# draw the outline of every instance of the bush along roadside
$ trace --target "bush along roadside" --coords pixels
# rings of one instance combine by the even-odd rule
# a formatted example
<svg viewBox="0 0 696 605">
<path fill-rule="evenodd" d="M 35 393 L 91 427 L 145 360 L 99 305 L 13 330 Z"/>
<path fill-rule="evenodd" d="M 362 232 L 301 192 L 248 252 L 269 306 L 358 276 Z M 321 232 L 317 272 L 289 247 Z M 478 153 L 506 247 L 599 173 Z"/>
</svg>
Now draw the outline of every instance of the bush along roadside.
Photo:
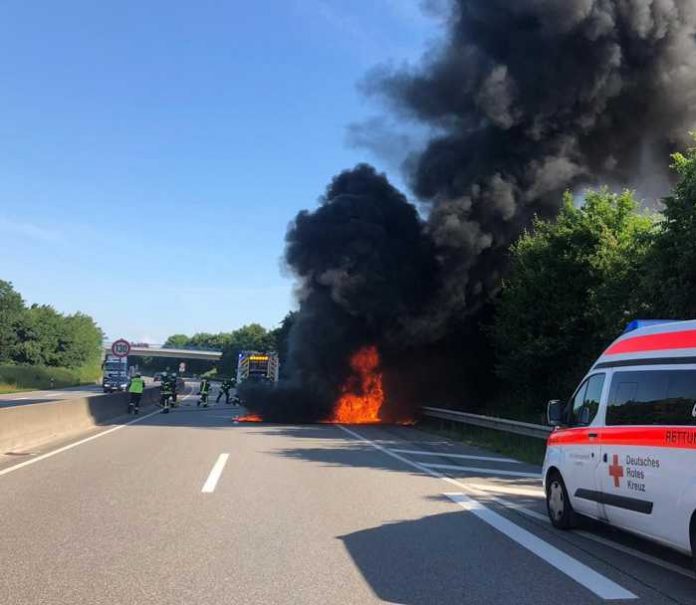
<svg viewBox="0 0 696 605">
<path fill-rule="evenodd" d="M 0 393 L 10 393 L 25 390 L 41 390 L 53 388 L 63 388 L 95 383 L 100 375 L 100 365 L 87 366 L 73 369 L 54 367 L 22 365 L 0 364 Z"/>
</svg>

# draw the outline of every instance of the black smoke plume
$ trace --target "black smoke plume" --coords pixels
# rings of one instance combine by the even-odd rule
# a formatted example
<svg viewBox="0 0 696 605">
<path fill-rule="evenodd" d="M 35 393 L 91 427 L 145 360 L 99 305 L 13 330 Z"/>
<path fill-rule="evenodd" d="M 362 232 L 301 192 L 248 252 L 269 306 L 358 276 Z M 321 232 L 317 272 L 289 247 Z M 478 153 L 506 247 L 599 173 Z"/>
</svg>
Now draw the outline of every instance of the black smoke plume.
<svg viewBox="0 0 696 605">
<path fill-rule="evenodd" d="M 464 320 L 482 312 L 499 287 L 509 245 L 529 225 L 533 215 L 552 216 L 559 210 L 562 191 L 600 183 L 634 187 L 649 200 L 667 192 L 669 152 L 685 145 L 696 120 L 696 4 L 691 0 L 458 0 L 450 4 L 445 40 L 413 69 L 378 68 L 366 78 L 366 91 L 381 96 L 405 123 L 409 120 L 428 127 L 433 135 L 422 150 L 404 163 L 410 187 L 423 205 L 427 219 L 422 223 L 412 205 L 382 177 L 364 165 L 336 176 L 317 211 L 300 213 L 287 237 L 287 261 L 299 280 L 300 311 L 291 338 L 291 362 L 297 391 L 313 401 L 308 416 L 326 417 L 346 374 L 349 354 L 364 343 L 377 343 L 389 368 L 408 367 L 423 349 L 437 359 L 438 343 L 451 343 L 453 331 L 462 330 L 472 344 L 481 340 Z"/>
<path fill-rule="evenodd" d="M 437 133 L 418 156 L 409 160 L 411 188 L 429 209 L 428 230 L 436 245 L 447 276 L 446 286 L 435 299 L 433 314 L 437 326 L 445 325 L 452 313 L 473 308 L 497 289 L 509 244 L 529 223 L 532 215 L 550 216 L 558 211 L 562 191 L 600 183 L 633 186 L 648 197 L 667 193 L 669 152 L 683 145 L 696 120 L 696 4 L 691 0 L 460 0 L 452 5 L 447 42 L 416 69 L 397 71 L 379 70 L 368 79 L 367 89 L 387 98 L 400 113 L 430 126 Z"/>
<path fill-rule="evenodd" d="M 374 344 L 387 356 L 391 350 L 401 350 L 409 345 L 403 336 L 414 318 L 426 312 L 433 292 L 439 289 L 440 274 L 435 251 L 414 206 L 380 174 L 366 164 L 335 176 L 321 200 L 320 207 L 313 212 L 301 211 L 286 235 L 286 262 L 298 279 L 299 312 L 291 329 L 288 374 L 291 378 L 275 391 L 249 385 L 241 396 L 268 420 L 309 420 L 327 419 L 348 375 L 350 356 L 362 346 Z"/>
</svg>

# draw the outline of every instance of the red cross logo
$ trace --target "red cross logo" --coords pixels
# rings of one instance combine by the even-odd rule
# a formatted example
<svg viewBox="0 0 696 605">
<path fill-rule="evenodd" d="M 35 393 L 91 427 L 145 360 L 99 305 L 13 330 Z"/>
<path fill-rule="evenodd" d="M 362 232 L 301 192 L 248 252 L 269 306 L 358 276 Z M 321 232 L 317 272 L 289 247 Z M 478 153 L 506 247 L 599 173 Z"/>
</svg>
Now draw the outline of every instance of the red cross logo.
<svg viewBox="0 0 696 605">
<path fill-rule="evenodd" d="M 624 473 L 623 466 L 619 465 L 618 455 L 614 454 L 613 457 L 613 463 L 609 467 L 609 474 L 614 480 L 614 487 L 620 487 L 620 478 L 624 477 Z"/>
</svg>

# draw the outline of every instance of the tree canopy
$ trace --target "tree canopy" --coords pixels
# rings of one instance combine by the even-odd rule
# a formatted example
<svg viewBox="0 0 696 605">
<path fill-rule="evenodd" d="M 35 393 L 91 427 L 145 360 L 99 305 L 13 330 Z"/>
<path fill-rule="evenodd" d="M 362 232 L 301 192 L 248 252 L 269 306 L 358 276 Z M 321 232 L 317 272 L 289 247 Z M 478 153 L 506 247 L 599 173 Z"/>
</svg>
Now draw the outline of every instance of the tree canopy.
<svg viewBox="0 0 696 605">
<path fill-rule="evenodd" d="M 182 334 L 174 334 L 166 340 L 165 347 L 176 348 L 194 348 L 216 350 L 221 350 L 223 354 L 220 362 L 216 364 L 217 375 L 232 376 L 236 374 L 238 354 L 245 350 L 270 351 L 278 351 L 281 357 L 281 368 L 287 351 L 287 341 L 290 328 L 294 317 L 294 313 L 289 313 L 277 328 L 269 330 L 257 323 L 248 324 L 230 332 L 211 333 L 203 332 L 189 336 Z M 141 364 L 144 369 L 153 370 L 161 370 L 174 365 L 173 361 L 163 358 L 143 358 Z M 191 372 L 200 373 L 210 369 L 210 362 L 188 361 L 186 366 Z"/>
<path fill-rule="evenodd" d="M 662 219 L 658 224 L 653 243 L 647 258 L 642 286 L 639 292 L 644 313 L 654 317 L 672 319 L 683 319 L 696 318 L 696 148 L 692 147 L 684 153 L 674 153 L 672 166 L 678 175 L 679 180 L 671 195 L 665 198 Z"/>
<path fill-rule="evenodd" d="M 97 365 L 102 355 L 101 349 L 103 334 L 92 318 L 82 313 L 64 315 L 47 305 L 34 305 L 27 307 L 22 299 L 9 282 L 0 281 L 0 361 L 5 362 L 77 369 L 89 365 Z"/>
<path fill-rule="evenodd" d="M 636 317 L 638 302 L 631 294 L 639 285 L 642 265 L 650 246 L 654 217 L 637 211 L 638 205 L 632 193 L 627 191 L 617 194 L 603 190 L 588 192 L 582 204 L 576 204 L 571 195 L 566 194 L 561 213 L 553 220 L 535 220 L 532 230 L 522 235 L 511 249 L 511 270 L 504 283 L 493 329 L 493 335 L 498 358 L 497 373 L 518 396 L 537 399 L 538 403 L 551 396 L 566 396 L 599 352 L 620 333 L 628 321 Z"/>
<path fill-rule="evenodd" d="M 17 342 L 16 329 L 16 325 L 25 309 L 25 305 L 23 300 L 19 293 L 14 290 L 11 283 L 6 281 L 0 280 L 0 361 L 10 361 L 11 357 L 10 352 Z"/>
</svg>

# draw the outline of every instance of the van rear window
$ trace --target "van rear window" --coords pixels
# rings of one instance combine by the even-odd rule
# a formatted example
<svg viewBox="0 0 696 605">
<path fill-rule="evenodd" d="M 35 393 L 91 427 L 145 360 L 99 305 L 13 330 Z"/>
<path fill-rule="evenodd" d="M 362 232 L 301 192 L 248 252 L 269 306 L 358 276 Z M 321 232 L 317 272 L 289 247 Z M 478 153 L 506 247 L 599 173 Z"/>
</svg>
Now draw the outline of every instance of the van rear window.
<svg viewBox="0 0 696 605">
<path fill-rule="evenodd" d="M 639 371 L 621 371 L 613 374 L 607 408 L 606 425 L 696 425 L 696 370 L 641 370 Z"/>
</svg>

